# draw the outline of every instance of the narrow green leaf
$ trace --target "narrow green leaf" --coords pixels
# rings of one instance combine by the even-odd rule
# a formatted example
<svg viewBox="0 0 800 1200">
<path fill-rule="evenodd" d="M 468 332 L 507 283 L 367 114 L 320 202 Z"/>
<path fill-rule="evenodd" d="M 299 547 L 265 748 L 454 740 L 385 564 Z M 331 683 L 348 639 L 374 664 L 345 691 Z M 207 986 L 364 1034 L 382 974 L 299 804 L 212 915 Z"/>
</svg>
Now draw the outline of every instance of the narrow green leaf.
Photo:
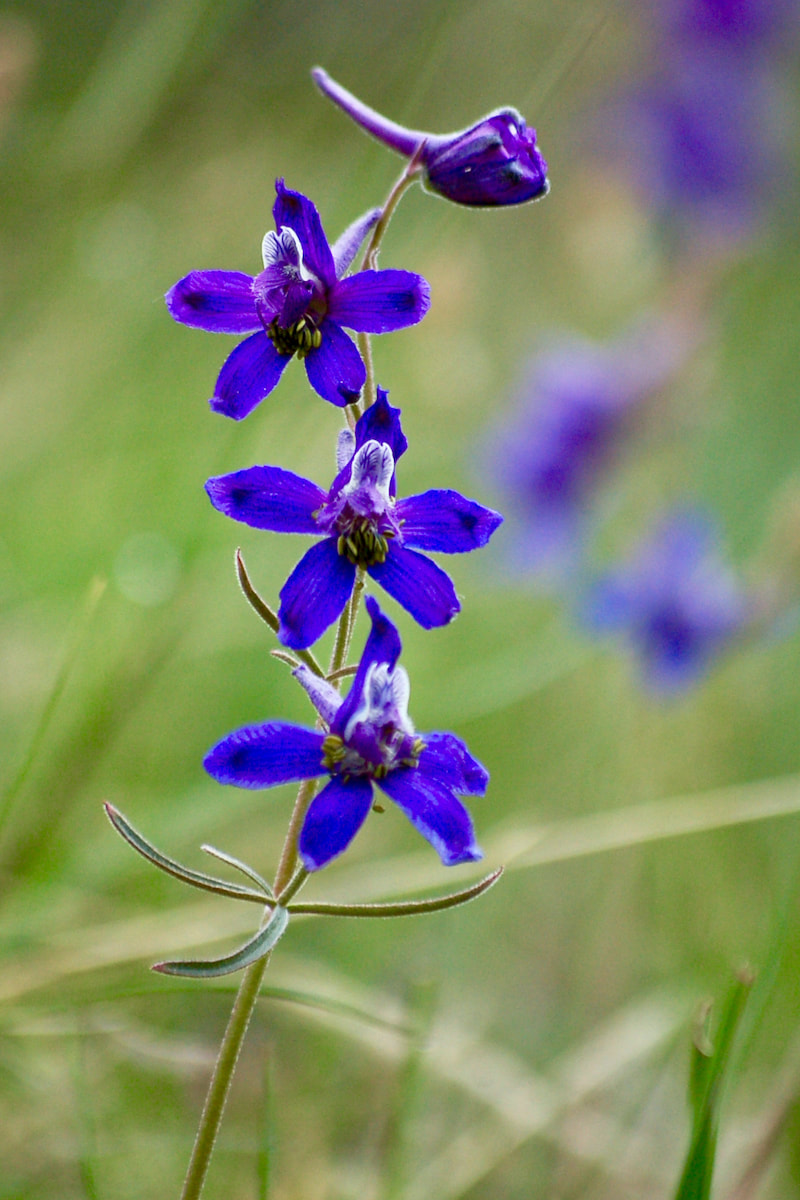
<svg viewBox="0 0 800 1200">
<path fill-rule="evenodd" d="M 243 873 L 246 877 L 250 878 L 267 897 L 274 898 L 274 892 L 269 883 L 257 872 L 239 859 L 205 843 L 201 845 L 201 850 Z"/>
<path fill-rule="evenodd" d="M 165 872 L 192 886 L 231 898 L 245 900 L 265 905 L 271 898 L 270 891 L 259 891 L 234 883 L 230 883 L 185 867 L 162 853 L 145 839 L 114 806 L 107 802 L 103 804 L 109 819 L 116 830 L 133 848 L 154 865 Z M 252 878 L 256 878 L 248 869 L 244 871 Z"/>
<path fill-rule="evenodd" d="M 341 904 L 321 902 L 308 902 L 288 905 L 289 911 L 294 914 L 382 918 L 418 915 L 435 912 L 461 905 L 474 899 L 489 889 L 502 875 L 504 868 L 501 866 L 478 882 L 463 890 L 440 897 L 405 902 L 366 904 Z"/>
<path fill-rule="evenodd" d="M 718 1136 L 721 1103 L 734 1041 L 754 979 L 748 967 L 739 972 L 722 1009 L 717 1033 L 710 1056 L 702 1053 L 708 1048 L 707 1029 L 701 1029 L 705 1039 L 699 1047 L 695 1038 L 695 1053 L 704 1057 L 706 1061 L 701 1070 L 694 1069 L 690 1081 L 690 1099 L 693 1109 L 693 1128 L 689 1149 L 674 1200 L 709 1200 L 712 1182 Z"/>
<path fill-rule="evenodd" d="M 289 911 L 277 905 L 273 911 L 267 924 L 251 939 L 231 955 L 219 959 L 205 960 L 167 961 L 154 964 L 152 969 L 161 973 L 192 978 L 214 978 L 232 973 L 250 965 L 270 952 L 285 931 L 289 920 Z"/>
<path fill-rule="evenodd" d="M 279 627 L 279 620 L 277 615 L 258 593 L 251 582 L 246 569 L 240 549 L 236 550 L 236 567 L 238 580 L 243 593 L 253 609 L 266 624 L 277 634 Z M 313 654 L 307 650 L 296 650 L 296 656 L 310 668 L 317 676 L 324 677 L 325 673 Z"/>
</svg>

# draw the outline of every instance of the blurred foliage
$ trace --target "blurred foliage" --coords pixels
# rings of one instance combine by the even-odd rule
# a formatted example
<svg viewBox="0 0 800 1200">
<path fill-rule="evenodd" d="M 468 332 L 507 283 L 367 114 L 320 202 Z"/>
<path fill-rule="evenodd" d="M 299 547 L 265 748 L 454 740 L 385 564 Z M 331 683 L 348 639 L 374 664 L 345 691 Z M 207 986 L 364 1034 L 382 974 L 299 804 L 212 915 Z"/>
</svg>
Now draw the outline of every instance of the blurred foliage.
<svg viewBox="0 0 800 1200">
<path fill-rule="evenodd" d="M 314 198 L 331 235 L 388 192 L 397 164 L 314 93 L 307 72 L 317 62 L 386 114 L 424 128 L 455 129 L 501 103 L 515 104 L 538 129 L 554 188 L 545 203 L 496 215 L 462 211 L 415 191 L 397 213 L 381 260 L 428 276 L 434 305 L 423 325 L 375 342 L 378 378 L 402 409 L 411 449 L 402 465 L 403 491 L 451 485 L 493 503 L 480 476 L 481 445 L 517 377 L 520 358 L 564 324 L 601 337 L 660 298 L 670 266 L 633 195 L 588 152 L 580 116 L 637 68 L 642 34 L 626 5 L 476 3 L 157 0 L 24 1 L 0 12 L 2 464 L 4 502 L 0 541 L 0 785 L 6 798 L 1 838 L 0 1198 L 177 1196 L 233 984 L 187 985 L 147 974 L 154 958 L 229 950 L 252 930 L 252 913 L 190 894 L 149 868 L 112 833 L 101 807 L 109 799 L 164 850 L 197 867 L 202 840 L 273 872 L 291 800 L 288 788 L 261 795 L 219 789 L 201 771 L 203 752 L 228 729 L 273 715 L 307 722 L 309 709 L 236 586 L 233 551 L 240 544 L 257 588 L 273 599 L 299 553 L 299 543 L 230 524 L 211 509 L 201 487 L 207 476 L 266 460 L 325 481 L 330 477 L 337 417 L 307 392 L 303 371 L 289 369 L 278 392 L 241 426 L 211 415 L 205 402 L 229 342 L 172 325 L 160 298 L 174 280 L 196 266 L 255 271 L 277 175 Z M 783 1129 L 800 1081 L 798 865 L 800 645 L 794 632 L 731 654 L 699 689 L 667 705 L 641 696 L 633 668 L 614 648 L 591 645 L 554 600 L 506 577 L 501 535 L 491 552 L 451 566 L 465 608 L 454 627 L 425 634 L 400 619 L 417 726 L 455 729 L 493 773 L 489 796 L 472 807 L 490 867 L 519 858 L 496 888 L 466 909 L 398 923 L 297 920 L 269 968 L 270 984 L 319 998 L 306 1006 L 265 995 L 249 1037 L 208 1184 L 208 1196 L 253 1197 L 263 1167 L 265 1078 L 269 1075 L 273 1197 L 510 1200 L 533 1195 L 623 1200 L 672 1194 L 685 1148 L 685 1039 L 696 998 L 723 990 L 734 963 L 752 961 L 758 978 L 748 1010 L 759 1016 L 721 1127 L 718 1195 L 785 1200 L 800 1193 L 800 1163 Z M 624 538 L 643 514 L 687 488 L 720 510 L 739 561 L 757 551 L 776 493 L 797 467 L 800 242 L 794 190 L 778 199 L 770 223 L 718 282 L 717 336 L 682 380 L 663 437 L 643 447 L 614 488 L 612 539 Z M 372 818 L 344 860 L 313 882 L 308 898 L 370 898 L 463 885 L 470 873 L 445 873 L 396 811 Z M 734 1191 L 766 1145 L 771 1152 L 749 1191 Z M 658 805 L 681 796 L 678 837 Z"/>
</svg>

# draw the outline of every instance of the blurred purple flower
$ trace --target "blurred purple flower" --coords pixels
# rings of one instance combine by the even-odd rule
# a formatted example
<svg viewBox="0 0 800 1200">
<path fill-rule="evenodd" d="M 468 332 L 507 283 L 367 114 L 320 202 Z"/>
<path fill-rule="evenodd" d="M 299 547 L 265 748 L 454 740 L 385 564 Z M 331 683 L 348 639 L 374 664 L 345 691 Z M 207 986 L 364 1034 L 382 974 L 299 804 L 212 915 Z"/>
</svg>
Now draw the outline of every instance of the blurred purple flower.
<svg viewBox="0 0 800 1200">
<path fill-rule="evenodd" d="M 666 382 L 686 353 L 686 338 L 676 328 L 664 322 L 645 325 L 606 347 L 576 336 L 565 337 L 531 361 L 512 414 L 500 430 L 492 446 L 491 469 L 506 498 L 513 525 L 514 553 L 519 566 L 546 574 L 560 571 L 571 564 L 579 549 L 585 520 L 599 482 L 612 465 L 641 408 Z"/>
<path fill-rule="evenodd" d="M 753 602 L 728 566 L 722 560 L 715 525 L 698 511 L 681 510 L 665 515 L 649 539 L 639 546 L 628 564 L 601 577 L 589 591 L 584 610 L 585 623 L 596 632 L 615 631 L 626 634 L 638 659 L 645 684 L 658 691 L 678 691 L 691 685 L 708 670 L 714 658 L 746 628 L 754 614 Z"/>
<path fill-rule="evenodd" d="M 651 203 L 661 215 L 707 237 L 733 239 L 750 230 L 777 176 L 781 157 L 775 118 L 776 110 L 773 79 L 760 63 L 742 62 L 709 48 L 674 54 L 653 80 L 630 99 L 622 128 L 627 139 L 626 151 Z"/>
<path fill-rule="evenodd" d="M 417 157 L 423 168 L 425 182 L 430 190 L 462 205 L 483 207 L 515 205 L 540 198 L 548 192 L 547 164 L 536 145 L 536 131 L 527 126 L 519 113 L 511 108 L 498 109 L 468 128 L 451 134 L 439 135 L 408 129 L 389 120 L 364 104 L 320 68 L 313 68 L 312 77 L 321 91 L 348 114 L 360 127 L 394 151 L 410 159 Z"/>
<path fill-rule="evenodd" d="M 273 212 L 277 231 L 266 233 L 262 247 L 264 270 L 256 277 L 232 271 L 194 271 L 174 285 L 165 297 L 168 308 L 176 322 L 213 332 L 249 335 L 224 362 L 210 405 L 216 411 L 240 420 L 273 390 L 293 355 L 304 361 L 310 385 L 324 400 L 341 407 L 355 401 L 365 381 L 365 368 L 357 348 L 341 326 L 361 332 L 382 333 L 403 328 L 421 321 L 429 307 L 429 285 L 420 275 L 400 270 L 364 271 L 344 277 L 366 233 L 377 221 L 380 210 L 373 210 L 349 227 L 332 249 L 327 240 L 316 208 L 304 195 L 290 190 L 278 179 Z"/>
<path fill-rule="evenodd" d="M 704 42 L 721 50 L 737 49 L 747 55 L 759 52 L 796 28 L 800 8 L 796 0 L 670 0 L 659 7 L 659 16 L 669 34 L 697 45 Z"/>
<path fill-rule="evenodd" d="M 351 688 L 345 700 L 332 685 L 302 665 L 294 673 L 308 693 L 328 733 L 279 721 L 246 727 L 230 734 L 208 752 L 203 765 L 217 782 L 255 790 L 330 774 L 330 780 L 311 802 L 300 833 L 299 854 L 307 871 L 318 870 L 347 848 L 366 818 L 373 803 L 373 782 L 391 798 L 435 849 L 446 866 L 482 858 L 469 814 L 457 794 L 484 795 L 489 779 L 486 769 L 470 755 L 464 743 L 451 733 L 439 732 L 417 735 L 408 714 L 409 683 L 406 671 L 396 664 L 402 647 L 398 631 L 371 596 L 365 602 L 373 625 Z"/>
<path fill-rule="evenodd" d="M 750 233 L 781 176 L 791 133 L 778 65 L 780 47 L 798 30 L 798 0 L 671 0 L 654 8 L 649 26 L 653 31 L 651 68 L 636 88 L 618 97 L 604 113 L 595 133 L 611 157 L 621 161 L 638 181 L 658 216 L 689 241 L 730 243 Z"/>
<path fill-rule="evenodd" d="M 386 391 L 378 389 L 378 400 L 359 418 L 354 431 L 341 432 L 337 454 L 339 471 L 327 493 L 316 484 L 279 467 L 256 466 L 209 480 L 205 487 L 216 509 L 253 527 L 270 531 L 324 535 L 301 559 L 281 591 L 279 639 L 296 650 L 312 645 L 341 613 L 353 589 L 357 567 L 361 567 L 426 629 L 447 624 L 461 609 L 450 577 L 419 550 L 461 554 L 485 545 L 503 518 L 497 513 L 450 490 L 433 490 L 396 501 L 395 464 L 408 446 L 400 424 L 400 410 L 389 406 Z"/>
</svg>

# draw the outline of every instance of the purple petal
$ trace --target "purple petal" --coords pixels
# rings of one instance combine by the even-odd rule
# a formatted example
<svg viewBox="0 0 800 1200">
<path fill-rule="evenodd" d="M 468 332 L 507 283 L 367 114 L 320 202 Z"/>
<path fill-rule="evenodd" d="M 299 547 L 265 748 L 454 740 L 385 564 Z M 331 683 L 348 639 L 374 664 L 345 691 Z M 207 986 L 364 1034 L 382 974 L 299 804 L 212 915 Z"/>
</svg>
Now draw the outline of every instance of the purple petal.
<svg viewBox="0 0 800 1200">
<path fill-rule="evenodd" d="M 404 544 L 422 550 L 453 553 L 466 552 L 486 544 L 503 519 L 500 514 L 451 490 L 430 490 L 425 493 L 403 499 L 396 506 L 397 519 L 403 522 L 402 533 Z"/>
<path fill-rule="evenodd" d="M 320 346 L 307 354 L 305 362 L 309 383 L 321 397 L 340 408 L 355 402 L 366 380 L 366 371 L 360 355 L 354 343 L 335 322 L 325 319 L 319 327 L 322 339 Z"/>
<path fill-rule="evenodd" d="M 264 788 L 316 777 L 324 773 L 322 744 L 324 735 L 318 731 L 282 722 L 270 722 L 264 724 L 245 727 L 232 733 L 213 747 L 204 760 L 204 768 L 218 782 L 246 788 Z"/>
<path fill-rule="evenodd" d="M 223 365 L 215 387 L 215 393 L 209 403 L 214 411 L 237 420 L 243 419 L 275 388 L 289 360 L 287 356 L 278 354 L 269 338 L 262 331 L 254 334 L 238 345 Z"/>
<path fill-rule="evenodd" d="M 400 154 L 410 157 L 426 135 L 420 131 L 410 130 L 389 120 L 357 99 L 354 95 L 337 83 L 321 68 L 314 67 L 311 72 L 313 80 L 321 91 L 344 111 L 368 133 Z"/>
<path fill-rule="evenodd" d="M 300 836 L 298 850 L 304 866 L 309 871 L 318 870 L 346 849 L 366 819 L 372 803 L 372 785 L 369 779 L 363 776 L 348 778 L 346 782 L 341 778 L 335 776 L 312 801 L 305 818 Z"/>
<path fill-rule="evenodd" d="M 334 732 L 339 732 L 345 728 L 350 718 L 360 705 L 367 676 L 373 663 L 386 663 L 391 671 L 395 666 L 401 652 L 402 646 L 398 630 L 387 616 L 383 613 L 374 597 L 368 595 L 365 600 L 366 608 L 372 624 L 353 683 L 336 716 Z"/>
<path fill-rule="evenodd" d="M 337 280 L 341 278 L 349 268 L 366 236 L 374 228 L 382 214 L 381 208 L 374 208 L 365 213 L 350 225 L 340 236 L 332 248 Z"/>
<path fill-rule="evenodd" d="M 171 316 L 182 324 L 212 332 L 241 335 L 254 332 L 262 327 L 255 306 L 252 277 L 242 273 L 210 270 L 191 272 L 172 287 L 164 297 Z"/>
<path fill-rule="evenodd" d="M 389 269 L 376 271 L 363 271 L 338 281 L 328 295 L 328 315 L 331 320 L 357 331 L 379 334 L 407 327 L 421 321 L 430 307 L 430 289 L 426 280 L 417 274 L 401 270 Z"/>
<path fill-rule="evenodd" d="M 304 649 L 312 645 L 339 616 L 352 593 L 356 568 L 347 558 L 337 552 L 336 538 L 326 538 L 316 544 L 303 556 L 280 592 L 280 606 L 278 614 L 280 624 L 278 636 L 281 642 L 293 649 Z"/>
<path fill-rule="evenodd" d="M 339 691 L 330 682 L 314 673 L 307 665 L 301 664 L 292 673 L 306 692 L 323 721 L 330 726 L 336 714 L 342 703 L 342 697 Z"/>
<path fill-rule="evenodd" d="M 421 778 L 432 779 L 441 785 L 461 793 L 481 795 L 485 794 L 489 779 L 488 771 L 481 763 L 470 755 L 463 741 L 450 732 L 433 732 L 422 735 L 425 747 L 420 758 L 418 770 Z"/>
<path fill-rule="evenodd" d="M 209 479 L 204 485 L 213 506 L 225 515 L 256 528 L 277 532 L 316 534 L 318 530 L 313 514 L 328 497 L 316 484 L 287 470 L 271 466 L 254 466 L 230 474 Z"/>
<path fill-rule="evenodd" d="M 385 389 L 378 387 L 376 400 L 362 415 L 357 421 L 355 429 L 355 445 L 357 449 L 367 441 L 372 440 L 388 444 L 391 449 L 394 460 L 396 463 L 408 447 L 408 442 L 402 430 L 400 420 L 401 410 L 390 406 L 388 402 L 388 393 Z"/>
<path fill-rule="evenodd" d="M 428 558 L 413 550 L 391 544 L 386 562 L 368 568 L 369 575 L 384 588 L 424 628 L 428 629 L 448 624 L 461 609 L 452 581 L 446 573 Z"/>
<path fill-rule="evenodd" d="M 276 180 L 276 198 L 273 211 L 277 231 L 286 226 L 293 230 L 300 240 L 305 264 L 320 280 L 326 288 L 332 287 L 336 280 L 334 259 L 317 210 L 313 203 L 302 194 L 286 188 L 283 180 Z"/>
<path fill-rule="evenodd" d="M 426 838 L 438 853 L 445 866 L 481 859 L 483 853 L 476 842 L 471 818 L 465 807 L 452 791 L 435 779 L 421 776 L 419 769 L 399 768 L 379 781 L 379 785 L 402 810 L 415 828 Z"/>
<path fill-rule="evenodd" d="M 401 410 L 388 405 L 388 392 L 378 386 L 376 401 L 358 418 L 353 435 L 349 430 L 342 431 L 337 456 L 338 473 L 331 486 L 328 496 L 335 497 L 351 478 L 352 460 L 357 450 L 368 441 L 376 441 L 390 446 L 395 464 L 407 449 L 408 443 L 400 424 Z M 396 475 L 393 471 L 388 492 L 393 499 L 396 493 Z"/>
</svg>

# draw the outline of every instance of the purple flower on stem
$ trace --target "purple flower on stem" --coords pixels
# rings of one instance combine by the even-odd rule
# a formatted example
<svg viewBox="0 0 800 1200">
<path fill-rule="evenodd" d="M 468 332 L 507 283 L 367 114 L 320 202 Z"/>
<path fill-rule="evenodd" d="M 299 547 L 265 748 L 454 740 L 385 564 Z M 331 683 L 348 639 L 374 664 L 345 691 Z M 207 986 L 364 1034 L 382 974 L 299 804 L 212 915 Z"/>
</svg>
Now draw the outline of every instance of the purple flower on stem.
<svg viewBox="0 0 800 1200">
<path fill-rule="evenodd" d="M 342 431 L 337 453 L 339 471 L 327 493 L 316 484 L 279 467 L 256 466 L 207 481 L 206 488 L 213 505 L 222 513 L 256 528 L 272 531 L 323 535 L 297 565 L 280 593 L 279 638 L 288 647 L 301 650 L 313 644 L 341 613 L 352 592 L 358 567 L 363 569 L 425 628 L 446 625 L 461 608 L 450 577 L 421 551 L 461 553 L 483 546 L 502 521 L 501 515 L 451 490 L 433 490 L 396 501 L 395 464 L 408 446 L 400 424 L 400 410 L 390 407 L 385 390 L 378 388 L 378 399 L 358 420 L 354 433 Z"/>
<path fill-rule="evenodd" d="M 213 410 L 240 420 L 273 390 L 292 356 L 303 359 L 310 385 L 324 399 L 340 408 L 356 400 L 365 381 L 365 368 L 357 348 L 342 327 L 365 333 L 384 333 L 417 324 L 429 308 L 429 284 L 419 275 L 401 270 L 368 270 L 344 277 L 364 237 L 381 214 L 374 210 L 348 228 L 332 249 L 328 243 L 316 208 L 304 195 L 290 190 L 278 179 L 273 213 L 277 230 L 266 234 L 262 247 L 264 270 L 255 277 L 232 271 L 194 271 L 174 285 L 165 297 L 168 308 L 175 321 L 212 332 L 249 335 L 225 361 L 210 403 Z"/>
<path fill-rule="evenodd" d="M 430 190 L 460 204 L 480 207 L 514 205 L 541 198 L 548 192 L 547 164 L 536 145 L 536 131 L 527 126 L 519 113 L 511 108 L 498 109 L 468 128 L 451 134 L 437 135 L 408 129 L 389 120 L 364 104 L 330 77 L 322 68 L 313 68 L 312 78 L 322 92 L 348 114 L 360 127 L 394 151 L 421 164 L 426 184 Z"/>
<path fill-rule="evenodd" d="M 587 622 L 595 631 L 626 631 L 639 660 L 645 681 L 656 691 L 677 691 L 694 683 L 708 668 L 713 660 L 747 625 L 754 614 L 753 605 L 731 570 L 722 561 L 713 524 L 697 511 L 680 511 L 667 515 L 627 565 L 602 577 L 589 593 L 585 611 Z"/>
<path fill-rule="evenodd" d="M 311 802 L 300 834 L 299 854 L 307 870 L 318 870 L 347 848 L 366 818 L 373 803 L 373 784 L 377 784 L 402 810 L 417 830 L 430 842 L 446 866 L 480 859 L 483 855 L 475 840 L 471 818 L 457 794 L 484 795 L 489 773 L 468 752 L 463 742 L 451 733 L 437 732 L 417 736 L 407 711 L 409 683 L 406 671 L 396 664 L 402 647 L 398 631 L 371 596 L 365 602 L 373 625 L 351 688 L 344 700 L 333 686 L 301 665 L 294 673 L 306 690 L 329 732 L 278 721 L 246 727 L 228 735 L 211 750 L 203 762 L 208 773 L 220 783 L 255 789 L 330 775 L 330 780 Z"/>
</svg>

